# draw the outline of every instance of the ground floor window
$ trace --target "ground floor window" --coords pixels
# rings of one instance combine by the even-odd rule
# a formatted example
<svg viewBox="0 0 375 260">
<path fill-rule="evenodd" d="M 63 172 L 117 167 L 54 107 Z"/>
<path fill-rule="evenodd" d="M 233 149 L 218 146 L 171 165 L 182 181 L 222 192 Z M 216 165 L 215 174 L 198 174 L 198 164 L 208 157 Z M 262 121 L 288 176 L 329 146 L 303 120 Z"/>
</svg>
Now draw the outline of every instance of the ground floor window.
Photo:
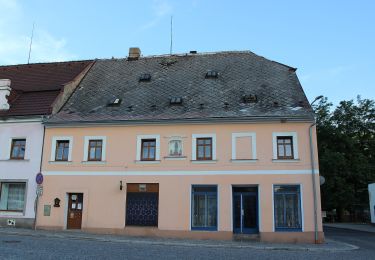
<svg viewBox="0 0 375 260">
<path fill-rule="evenodd" d="M 274 203 L 275 225 L 275 230 L 278 231 L 296 230 L 299 231 L 302 229 L 301 206 L 301 202 L 300 185 L 274 185 Z"/>
<path fill-rule="evenodd" d="M 192 189 L 192 230 L 217 230 L 217 186 L 193 186 Z"/>
<path fill-rule="evenodd" d="M 12 183 L 3 182 L 1 185 L 0 190 L 1 188 L 0 197 L 0 210 L 3 211 L 10 211 L 23 212 L 24 208 L 25 198 L 25 194 L 26 184 L 24 183 Z"/>
</svg>

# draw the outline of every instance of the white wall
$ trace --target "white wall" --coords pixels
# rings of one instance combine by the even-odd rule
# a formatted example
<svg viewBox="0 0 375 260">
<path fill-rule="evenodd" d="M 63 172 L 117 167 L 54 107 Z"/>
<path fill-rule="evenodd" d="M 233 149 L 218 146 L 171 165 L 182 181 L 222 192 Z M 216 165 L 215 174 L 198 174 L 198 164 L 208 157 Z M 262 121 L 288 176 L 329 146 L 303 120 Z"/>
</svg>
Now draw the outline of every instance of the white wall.
<svg viewBox="0 0 375 260">
<path fill-rule="evenodd" d="M 375 183 L 368 185 L 369 194 L 370 204 L 371 221 L 371 222 L 375 224 Z"/>
<path fill-rule="evenodd" d="M 36 196 L 36 186 L 35 177 L 38 172 L 39 173 L 43 140 L 43 125 L 39 122 L 4 123 L 0 121 L 0 182 L 6 180 L 10 180 L 25 181 L 27 189 L 24 214 L 20 216 L 14 213 L 10 213 L 0 212 L 0 217 L 4 217 L 31 218 L 35 218 L 34 208 L 34 204 Z M 12 138 L 26 138 L 25 160 L 9 160 L 11 141 Z"/>
</svg>

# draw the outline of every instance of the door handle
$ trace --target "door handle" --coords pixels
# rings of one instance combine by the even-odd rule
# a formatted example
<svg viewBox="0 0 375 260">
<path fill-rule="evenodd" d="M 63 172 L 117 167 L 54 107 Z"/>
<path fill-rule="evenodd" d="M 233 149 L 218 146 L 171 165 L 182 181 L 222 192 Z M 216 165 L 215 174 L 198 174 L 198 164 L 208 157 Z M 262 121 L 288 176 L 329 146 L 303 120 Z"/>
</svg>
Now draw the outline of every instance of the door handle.
<svg viewBox="0 0 375 260">
<path fill-rule="evenodd" d="M 244 216 L 244 211 L 245 210 L 241 209 L 241 215 Z"/>
</svg>

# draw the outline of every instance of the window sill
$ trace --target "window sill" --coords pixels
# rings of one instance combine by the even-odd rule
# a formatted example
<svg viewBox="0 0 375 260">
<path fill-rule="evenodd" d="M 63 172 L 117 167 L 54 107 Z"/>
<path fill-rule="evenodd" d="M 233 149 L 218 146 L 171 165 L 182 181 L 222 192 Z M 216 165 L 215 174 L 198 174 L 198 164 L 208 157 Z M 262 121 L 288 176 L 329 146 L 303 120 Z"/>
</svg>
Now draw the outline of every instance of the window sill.
<svg viewBox="0 0 375 260">
<path fill-rule="evenodd" d="M 87 165 L 102 165 L 106 164 L 106 161 L 83 161 L 80 163 Z"/>
<path fill-rule="evenodd" d="M 24 214 L 23 212 L 17 211 L 0 211 L 0 216 L 7 216 L 11 217 L 18 216 L 23 216 Z"/>
<path fill-rule="evenodd" d="M 286 163 L 295 163 L 300 161 L 300 159 L 272 159 L 272 163 L 273 162 L 279 163 L 277 162 Z"/>
<path fill-rule="evenodd" d="M 71 164 L 74 162 L 70 161 L 50 161 L 47 163 L 52 164 L 63 164 L 61 165 Z"/>
<path fill-rule="evenodd" d="M 191 160 L 192 163 L 197 164 L 213 164 L 217 163 L 217 160 Z"/>
<path fill-rule="evenodd" d="M 193 227 L 192 226 L 191 231 L 209 231 L 213 232 L 211 231 L 215 232 L 218 231 L 217 227 Z"/>
<path fill-rule="evenodd" d="M 187 156 L 165 156 L 164 159 L 167 160 L 186 160 L 187 158 Z"/>
<path fill-rule="evenodd" d="M 302 228 L 277 228 L 276 227 L 275 232 L 302 232 Z"/>
<path fill-rule="evenodd" d="M 19 162 L 28 162 L 31 160 L 29 159 L 13 159 L 7 158 L 9 159 L 1 159 L 0 161 L 4 161 Z"/>
<path fill-rule="evenodd" d="M 259 160 L 257 159 L 231 159 L 230 161 L 233 163 L 255 163 Z"/>
<path fill-rule="evenodd" d="M 146 161 L 139 160 L 141 161 L 135 161 L 136 164 L 158 164 L 162 161 L 158 160 Z"/>
</svg>

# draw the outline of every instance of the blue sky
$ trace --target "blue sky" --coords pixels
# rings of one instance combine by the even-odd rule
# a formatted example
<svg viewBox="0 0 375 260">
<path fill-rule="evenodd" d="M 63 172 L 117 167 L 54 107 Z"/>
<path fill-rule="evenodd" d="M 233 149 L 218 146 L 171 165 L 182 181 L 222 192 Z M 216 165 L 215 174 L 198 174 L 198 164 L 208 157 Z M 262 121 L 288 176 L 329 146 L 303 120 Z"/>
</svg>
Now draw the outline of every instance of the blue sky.
<svg viewBox="0 0 375 260">
<path fill-rule="evenodd" d="M 140 46 L 143 55 L 165 54 L 169 52 L 170 32 L 170 18 L 173 14 L 174 25 L 173 52 L 182 53 L 192 50 L 203 52 L 230 50 L 250 50 L 261 56 L 298 68 L 297 73 L 308 97 L 311 101 L 315 96 L 322 94 L 328 97 L 330 101 L 336 104 L 341 100 L 354 99 L 358 94 L 365 98 L 375 99 L 375 5 L 375 1 L 332 1 L 300 1 L 277 0 L 271 1 L 155 0 L 121 1 L 68 0 L 60 1 L 38 0 L 0 0 L 0 65 L 26 63 L 32 25 L 35 21 L 34 39 L 31 62 L 75 60 L 97 58 L 125 57 L 130 46 Z"/>
</svg>

